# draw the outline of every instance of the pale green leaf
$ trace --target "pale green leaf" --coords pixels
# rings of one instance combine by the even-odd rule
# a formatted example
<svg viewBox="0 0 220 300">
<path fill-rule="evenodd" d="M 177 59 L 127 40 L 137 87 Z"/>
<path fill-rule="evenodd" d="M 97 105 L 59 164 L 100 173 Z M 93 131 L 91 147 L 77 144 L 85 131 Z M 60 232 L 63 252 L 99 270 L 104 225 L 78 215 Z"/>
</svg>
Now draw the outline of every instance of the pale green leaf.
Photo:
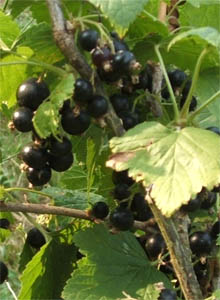
<svg viewBox="0 0 220 300">
<path fill-rule="evenodd" d="M 64 289 L 63 296 L 65 300 L 101 300 L 113 300 L 125 298 L 121 292 L 125 292 L 129 295 L 139 300 L 156 300 L 159 294 L 152 285 L 155 283 L 163 281 L 166 287 L 170 287 L 170 283 L 166 276 L 152 267 L 144 251 L 138 243 L 132 233 L 126 232 L 120 233 L 116 235 L 112 235 L 103 225 L 96 225 L 92 228 L 77 232 L 74 237 L 74 241 L 82 253 L 86 255 L 86 258 L 81 259 L 78 264 L 78 269 L 75 270 L 72 277 L 67 283 Z"/>
<path fill-rule="evenodd" d="M 21 277 L 21 283 L 22 285 L 19 297 L 19 300 L 36 299 L 34 300 L 43 299 L 41 300 L 50 299 L 60 299 L 60 295 L 62 291 L 64 285 L 70 274 L 73 270 L 73 265 L 76 259 L 76 248 L 73 244 L 61 243 L 58 239 L 54 239 L 42 247 L 33 258 L 27 265 Z"/>
<path fill-rule="evenodd" d="M 211 6 L 217 4 L 219 4 L 219 0 L 188 0 L 187 2 L 196 7 L 200 7 L 202 5 L 206 5 Z"/>
<path fill-rule="evenodd" d="M 129 26 L 135 19 L 138 14 L 140 14 L 148 0 L 140 0 L 136 1 L 132 0 L 89 0 L 89 2 L 93 4 L 97 7 L 101 9 L 101 10 L 109 19 L 112 24 L 115 25 L 117 30 L 119 34 L 123 35 L 127 30 Z"/>
<path fill-rule="evenodd" d="M 44 22 L 33 26 L 29 29 L 22 35 L 22 39 L 20 43 L 20 45 L 26 46 L 31 48 L 34 52 L 34 58 L 37 60 L 44 62 L 53 64 L 54 63 L 63 59 L 64 57 L 57 46 L 54 40 L 52 31 L 51 26 Z"/>
<path fill-rule="evenodd" d="M 60 82 L 56 87 L 51 93 L 50 98 L 51 102 L 58 108 L 62 107 L 64 101 L 68 99 L 73 95 L 74 83 L 74 79 L 73 74 L 69 74 L 68 76 L 62 78 Z"/>
<path fill-rule="evenodd" d="M 0 243 L 2 243 L 11 235 L 11 231 L 7 229 L 0 228 Z"/>
<path fill-rule="evenodd" d="M 200 27 L 202 28 L 193 29 L 183 32 L 174 37 L 167 48 L 169 49 L 176 43 L 182 40 L 183 39 L 190 37 L 193 38 L 199 38 L 203 40 L 208 44 L 206 45 L 211 45 L 217 48 L 218 49 L 220 49 L 220 32 L 218 32 L 215 28 L 209 27 Z"/>
<path fill-rule="evenodd" d="M 5 45 L 10 48 L 15 40 L 18 36 L 20 32 L 20 30 L 18 26 L 12 19 L 10 16 L 6 16 L 1 10 L 0 12 L 0 41 L 4 42 L 3 43 L 2 45 L 1 44 L 0 42 L 0 49 L 4 49 L 1 46 Z"/>
<path fill-rule="evenodd" d="M 191 127 L 173 130 L 155 122 L 145 122 L 128 131 L 122 138 L 113 138 L 110 142 L 110 146 L 114 154 L 109 160 L 107 165 L 119 171 L 125 169 L 129 169 L 129 175 L 133 177 L 136 181 L 141 181 L 147 187 L 151 186 L 151 196 L 160 210 L 165 216 L 169 217 L 184 204 L 188 203 L 191 198 L 201 191 L 202 187 L 206 187 L 211 190 L 216 185 L 220 184 L 220 140 L 218 135 L 210 131 Z"/>
</svg>

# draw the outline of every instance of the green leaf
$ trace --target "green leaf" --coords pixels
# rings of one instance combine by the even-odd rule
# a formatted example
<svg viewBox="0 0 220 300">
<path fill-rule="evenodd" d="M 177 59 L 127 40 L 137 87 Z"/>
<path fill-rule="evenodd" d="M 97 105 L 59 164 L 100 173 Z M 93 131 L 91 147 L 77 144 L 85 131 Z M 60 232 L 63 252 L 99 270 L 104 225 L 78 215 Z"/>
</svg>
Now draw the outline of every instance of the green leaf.
<svg viewBox="0 0 220 300">
<path fill-rule="evenodd" d="M 202 5 L 206 5 L 211 6 L 217 4 L 219 4 L 219 0 L 188 0 L 187 2 L 196 7 L 200 7 Z"/>
<path fill-rule="evenodd" d="M 63 296 L 65 300 L 75 299 L 78 300 L 94 300 L 92 299 L 112 300 L 124 298 L 122 293 L 125 292 L 132 297 L 143 300 L 157 300 L 159 292 L 155 290 L 152 284 L 163 281 L 166 287 L 170 287 L 170 284 L 166 276 L 152 267 L 144 251 L 140 246 L 132 233 L 126 232 L 120 233 L 116 235 L 112 235 L 103 225 L 96 225 L 93 227 L 79 232 L 75 234 L 74 239 L 75 243 L 79 247 L 81 252 L 87 256 L 79 261 L 78 268 L 74 272 L 72 278 L 67 283 L 63 292 Z"/>
<path fill-rule="evenodd" d="M 93 4 L 97 7 L 101 9 L 101 10 L 109 19 L 112 24 L 115 25 L 117 30 L 120 35 L 124 35 L 127 30 L 129 26 L 135 19 L 138 14 L 140 14 L 148 0 L 138 0 L 140 1 L 129 0 L 123 1 L 125 0 L 89 0 L 89 2 Z"/>
<path fill-rule="evenodd" d="M 23 247 L 22 251 L 20 255 L 19 266 L 19 271 L 21 274 L 24 270 L 28 262 L 32 259 L 36 252 L 26 241 Z"/>
<path fill-rule="evenodd" d="M 107 163 L 107 165 L 119 171 L 125 169 L 129 169 L 129 175 L 133 177 L 136 181 L 142 181 L 145 187 L 151 186 L 151 196 L 160 210 L 165 216 L 169 217 L 184 204 L 188 203 L 189 200 L 201 191 L 202 187 L 206 187 L 210 190 L 216 185 L 220 184 L 220 141 L 219 136 L 207 130 L 197 128 L 189 127 L 173 130 L 155 122 L 145 122 L 128 131 L 122 138 L 113 138 L 110 142 L 110 146 L 114 154 Z"/>
<path fill-rule="evenodd" d="M 73 270 L 74 264 L 76 260 L 76 248 L 73 244 L 61 243 L 58 239 L 54 239 L 42 247 L 39 251 L 27 265 L 21 277 L 21 283 L 22 285 L 19 297 L 19 300 L 36 299 L 34 300 L 43 299 L 59 299 L 64 285 Z"/>
<path fill-rule="evenodd" d="M 218 91 L 220 90 L 219 81 L 220 83 L 220 77 L 219 68 L 211 68 L 213 69 L 208 69 L 201 72 L 198 80 L 196 88 L 196 92 L 195 92 L 198 97 L 198 107 L 207 100 Z M 197 117 L 197 121 L 199 121 L 200 126 L 204 128 L 206 128 L 212 126 L 216 126 L 218 127 L 220 123 L 220 95 L 214 102 L 210 104 L 204 112 Z"/>
<path fill-rule="evenodd" d="M 25 63 L 24 65 L 25 59 L 29 58 L 32 54 L 33 53 L 31 49 L 26 47 L 19 47 L 17 50 L 18 55 L 19 54 L 23 56 L 21 57 L 14 55 L 8 55 L 2 58 L 0 64 L 0 80 L 1 84 L 0 95 L 0 104 L 4 102 L 6 104 L 10 107 L 14 106 L 16 102 L 16 92 L 17 88 L 20 84 L 23 81 L 27 78 L 28 74 L 28 67 Z M 14 62 L 20 62 L 24 64 L 20 64 L 8 65 L 1 66 L 1 63 L 6 63 L 10 64 Z"/>
<path fill-rule="evenodd" d="M 183 39 L 190 37 L 193 39 L 199 38 L 206 42 L 207 44 L 215 47 L 218 49 L 220 49 L 220 32 L 218 32 L 215 28 L 209 27 L 200 27 L 202 28 L 193 29 L 183 32 L 174 37 L 167 48 L 169 49 L 176 43 L 182 40 Z"/>
<path fill-rule="evenodd" d="M 63 173 L 63 174 L 60 179 L 59 184 L 59 186 L 67 189 L 76 190 L 81 190 L 86 191 L 87 189 L 87 173 L 85 169 L 80 165 L 73 165 L 70 169 Z"/>
<path fill-rule="evenodd" d="M 220 2 L 217 3 L 219 4 L 213 5 L 215 4 L 209 5 L 200 5 L 200 7 L 196 7 L 188 3 L 185 3 L 179 10 L 180 15 L 179 20 L 181 28 L 183 26 L 201 27 L 205 27 L 207 26 L 212 27 L 219 31 L 220 29 L 220 20 L 219 16 L 220 6 Z"/>
<path fill-rule="evenodd" d="M 0 11 L 0 49 L 7 50 L 9 50 L 13 43 L 15 39 L 16 39 L 20 32 L 20 30 L 18 26 L 12 19 L 10 16 L 6 16 L 3 12 Z M 5 45 L 7 47 L 4 47 L 4 43 Z M 8 47 L 9 49 L 6 48 Z"/>
<path fill-rule="evenodd" d="M 0 242 L 2 243 L 11 235 L 11 231 L 9 230 L 0 228 Z"/>
<path fill-rule="evenodd" d="M 56 87 L 51 93 L 50 98 L 51 102 L 58 108 L 62 107 L 64 101 L 70 98 L 73 94 L 74 84 L 75 80 L 74 79 L 73 74 L 69 74 L 69 75 L 62 78 L 60 82 Z"/>
<path fill-rule="evenodd" d="M 22 36 L 22 40 L 20 41 L 20 45 L 30 47 L 34 52 L 34 58 L 37 60 L 48 63 L 48 64 L 52 64 L 63 59 L 64 57 L 55 43 L 51 27 L 46 23 L 45 22 L 35 25 L 34 25 L 25 32 Z"/>
<path fill-rule="evenodd" d="M 101 196 L 93 193 L 89 193 L 81 191 L 75 190 L 71 190 L 55 187 L 48 187 L 44 189 L 43 188 L 43 192 L 53 197 L 54 203 L 55 205 L 84 210 L 88 208 L 88 200 L 93 203 L 100 201 L 105 201 L 105 199 Z"/>
</svg>

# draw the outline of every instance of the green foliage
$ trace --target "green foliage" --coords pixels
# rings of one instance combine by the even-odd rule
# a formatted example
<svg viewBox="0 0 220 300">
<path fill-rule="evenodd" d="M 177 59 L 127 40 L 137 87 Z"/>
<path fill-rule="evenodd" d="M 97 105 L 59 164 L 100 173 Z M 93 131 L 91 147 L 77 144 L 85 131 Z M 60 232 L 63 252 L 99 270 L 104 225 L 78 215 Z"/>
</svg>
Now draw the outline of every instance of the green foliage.
<svg viewBox="0 0 220 300">
<path fill-rule="evenodd" d="M 81 252 L 86 255 L 86 258 L 81 259 L 78 264 L 78 269 L 76 269 L 64 289 L 63 296 L 65 300 L 73 299 L 73 297 L 78 300 L 93 299 L 114 300 L 119 298 L 123 298 L 123 292 L 138 299 L 149 300 L 156 300 L 158 296 L 158 292 L 153 288 L 153 284 L 159 281 L 163 281 L 167 287 L 170 287 L 169 280 L 160 272 L 155 270 L 150 264 L 142 248 L 140 247 L 131 233 L 121 233 L 117 235 L 113 235 L 102 225 L 97 225 L 75 234 L 74 239 L 75 243 L 79 247 Z"/>
<path fill-rule="evenodd" d="M 220 184 L 220 164 L 219 159 L 220 155 L 219 136 L 207 130 L 203 130 L 198 128 L 188 127 L 183 129 L 177 128 L 175 130 L 169 129 L 159 123 L 153 122 L 146 122 L 137 126 L 120 138 L 113 138 L 110 142 L 110 146 L 114 154 L 107 164 L 118 171 L 126 169 L 129 169 L 129 175 L 133 177 L 136 181 L 143 183 L 145 187 L 151 187 L 151 196 L 162 213 L 168 217 L 172 215 L 175 211 L 185 204 L 203 188 L 201 187 L 206 187 L 210 190 L 216 185 Z M 201 143 L 201 140 L 206 142 Z"/>
<path fill-rule="evenodd" d="M 5 50 L 10 50 L 11 46 L 13 45 L 13 43 L 18 36 L 20 32 L 18 25 L 14 22 L 10 16 L 6 16 L 3 12 L 0 11 L 0 25 L 1 31 L 0 45 L 0 49 Z"/>
</svg>

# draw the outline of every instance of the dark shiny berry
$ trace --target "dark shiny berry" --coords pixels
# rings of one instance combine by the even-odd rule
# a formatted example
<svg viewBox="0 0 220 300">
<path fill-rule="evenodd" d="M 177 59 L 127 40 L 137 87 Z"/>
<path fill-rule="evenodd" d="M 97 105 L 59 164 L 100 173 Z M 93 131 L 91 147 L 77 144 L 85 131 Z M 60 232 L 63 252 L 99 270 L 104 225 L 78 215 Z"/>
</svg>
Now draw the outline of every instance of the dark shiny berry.
<svg viewBox="0 0 220 300">
<path fill-rule="evenodd" d="M 190 107 L 189 106 L 189 111 L 194 111 L 196 109 L 197 105 L 197 101 L 195 97 L 193 96 L 191 100 Z M 183 95 L 180 100 L 180 109 L 182 108 L 186 100 L 186 99 Z"/>
<path fill-rule="evenodd" d="M 24 106 L 29 108 L 33 110 L 36 110 L 41 103 L 47 98 L 48 98 L 50 93 L 47 85 L 44 81 L 40 81 L 36 78 L 31 78 L 27 80 L 21 83 L 22 84 L 18 87 L 16 97 L 17 95 L 17 101 L 19 106 Z"/>
<path fill-rule="evenodd" d="M 219 220 L 215 222 L 212 227 L 210 232 L 211 236 L 215 241 L 220 233 L 220 220 Z"/>
<path fill-rule="evenodd" d="M 158 300 L 177 300 L 177 295 L 175 291 L 168 289 L 163 289 L 160 294 Z"/>
<path fill-rule="evenodd" d="M 118 184 L 123 183 L 129 185 L 127 186 L 131 186 L 134 182 L 134 180 L 130 177 L 128 175 L 128 170 L 123 170 L 125 171 L 118 171 L 120 172 L 114 171 L 113 170 L 112 176 L 112 180 L 115 185 Z"/>
<path fill-rule="evenodd" d="M 0 221 L 0 228 L 7 229 L 9 228 L 10 224 L 9 220 L 6 218 L 1 218 Z"/>
<path fill-rule="evenodd" d="M 206 129 L 211 131 L 219 135 L 220 135 L 220 128 L 213 126 L 211 127 L 206 128 Z"/>
<path fill-rule="evenodd" d="M 48 183 L 50 181 L 51 177 L 51 168 L 47 166 L 43 167 L 45 168 L 39 169 L 28 168 L 27 173 L 26 171 L 26 176 L 29 182 L 35 186 L 41 186 Z"/>
<path fill-rule="evenodd" d="M 132 68 L 132 66 L 136 61 L 135 57 L 133 53 L 129 51 L 118 51 L 113 58 L 112 62 L 113 66 L 114 71 L 115 70 L 122 75 L 126 75 L 129 74 Z"/>
<path fill-rule="evenodd" d="M 151 259 L 153 259 L 157 258 L 159 254 L 163 253 L 164 249 L 165 251 L 166 246 L 165 242 L 161 234 L 160 233 L 156 233 L 149 236 L 148 237 L 146 240 L 145 247 L 148 254 Z"/>
<path fill-rule="evenodd" d="M 107 72 L 102 68 L 98 68 L 97 71 L 97 72 L 101 80 L 107 83 L 112 83 L 116 82 L 120 79 L 121 75 L 117 70 L 111 70 Z"/>
<path fill-rule="evenodd" d="M 6 279 L 7 281 L 8 275 L 8 269 L 6 265 L 1 261 L 0 262 L 0 284 L 2 284 Z"/>
<path fill-rule="evenodd" d="M 37 169 L 41 169 L 46 165 L 48 156 L 46 150 L 40 147 L 33 145 L 27 145 L 29 146 L 25 146 L 21 153 L 21 157 L 22 159 L 29 167 Z"/>
<path fill-rule="evenodd" d="M 91 211 L 92 215 L 96 218 L 103 219 L 107 217 L 109 213 L 109 208 L 107 204 L 105 202 L 99 201 L 100 202 L 96 202 L 93 206 Z"/>
<path fill-rule="evenodd" d="M 138 118 L 137 114 L 129 111 L 123 111 L 121 112 L 120 112 L 119 116 L 122 120 L 124 129 L 127 130 L 131 129 L 132 128 L 137 125 L 139 121 Z"/>
<path fill-rule="evenodd" d="M 62 107 L 60 108 L 59 112 L 61 115 L 67 111 L 71 110 L 71 103 L 69 99 L 67 100 L 65 100 Z"/>
<path fill-rule="evenodd" d="M 201 202 L 201 208 L 204 209 L 208 209 L 210 208 L 216 203 L 217 199 L 217 194 L 214 192 L 209 191 L 205 189 L 201 189 L 203 190 L 198 194 L 198 196 Z"/>
<path fill-rule="evenodd" d="M 192 199 L 187 203 L 189 204 L 183 205 L 182 205 L 181 209 L 185 212 L 191 212 L 195 211 L 200 208 L 201 201 L 198 196 L 196 198 Z"/>
<path fill-rule="evenodd" d="M 209 233 L 208 232 L 198 231 L 192 234 L 189 239 L 190 245 L 190 246 L 192 253 L 198 256 L 207 255 L 211 252 L 212 248 L 212 239 Z"/>
<path fill-rule="evenodd" d="M 84 105 L 82 104 L 87 104 L 91 99 L 93 96 L 93 88 L 91 84 L 88 80 L 80 78 L 78 78 L 75 83 L 74 88 L 74 100 L 78 103 Z"/>
<path fill-rule="evenodd" d="M 73 162 L 73 156 L 72 152 L 70 152 L 66 154 L 61 156 L 55 156 L 50 154 L 49 157 L 49 166 L 54 170 L 58 172 L 62 172 L 67 170 L 72 166 Z"/>
<path fill-rule="evenodd" d="M 149 72 L 148 68 L 144 68 L 146 69 L 142 70 L 139 76 L 139 81 L 138 83 L 134 85 L 135 89 L 141 89 L 145 90 L 146 89 L 150 89 L 149 87 L 150 81 L 148 73 Z"/>
<path fill-rule="evenodd" d="M 178 69 L 175 70 L 171 72 L 168 72 L 168 74 L 172 87 L 181 87 L 182 84 L 186 81 L 187 77 L 187 75 L 182 71 Z"/>
<path fill-rule="evenodd" d="M 129 99 L 124 95 L 119 94 L 115 94 L 110 97 L 110 100 L 114 108 L 116 113 L 119 113 L 123 111 L 128 111 L 129 109 Z"/>
<path fill-rule="evenodd" d="M 131 229 L 133 225 L 134 221 L 133 214 L 126 208 L 118 207 L 120 208 L 116 208 L 110 215 L 110 222 L 115 228 L 119 230 L 124 231 Z"/>
<path fill-rule="evenodd" d="M 182 92 L 183 97 L 186 99 L 191 87 L 192 83 L 192 81 L 191 80 L 187 80 L 184 85 Z"/>
<path fill-rule="evenodd" d="M 21 132 L 28 132 L 32 130 L 33 126 L 32 121 L 33 115 L 33 111 L 27 107 L 20 107 L 14 112 L 13 117 L 13 123 L 16 129 Z"/>
<path fill-rule="evenodd" d="M 146 221 L 153 217 L 152 213 L 147 203 L 144 198 L 144 196 L 140 193 L 136 193 L 133 197 L 131 204 L 131 209 L 134 213 L 134 216 L 135 220 L 140 221 Z"/>
<path fill-rule="evenodd" d="M 82 111 L 77 115 L 71 110 L 68 110 L 62 114 L 61 123 L 64 130 L 66 132 L 72 135 L 76 135 L 81 134 L 87 130 L 89 128 L 90 124 L 90 116 L 86 113 Z"/>
<path fill-rule="evenodd" d="M 90 51 L 96 48 L 99 37 L 99 33 L 96 30 L 90 29 L 86 30 L 85 30 L 81 32 L 80 31 L 79 38 L 79 42 L 82 49 L 86 51 Z"/>
<path fill-rule="evenodd" d="M 49 149 L 51 154 L 57 156 L 61 156 L 66 154 L 72 151 L 72 146 L 71 141 L 66 137 L 64 137 L 60 140 L 62 141 L 57 140 L 55 137 L 51 136 L 50 139 Z"/>
<path fill-rule="evenodd" d="M 115 187 L 114 192 L 113 190 L 114 196 L 114 198 L 118 200 L 122 200 L 128 198 L 130 196 L 131 192 L 129 190 L 129 186 L 127 184 L 121 183 L 122 184 L 117 184 Z"/>
<path fill-rule="evenodd" d="M 199 279 L 199 281 L 207 277 L 208 273 L 208 266 L 207 262 L 204 264 L 202 264 L 199 260 L 194 266 L 194 271 L 196 275 L 198 281 Z"/>
<path fill-rule="evenodd" d="M 38 249 L 43 246 L 46 242 L 46 241 L 43 235 L 39 230 L 40 229 L 34 228 L 33 228 L 27 233 L 27 237 L 26 242 L 32 247 L 36 249 Z"/>
<path fill-rule="evenodd" d="M 110 70 L 110 62 L 113 56 L 110 49 L 107 47 L 103 47 L 101 48 L 97 47 L 92 53 L 92 60 L 94 65 L 99 68 L 104 68 L 107 72 L 109 68 Z"/>
<path fill-rule="evenodd" d="M 111 34 L 115 50 L 115 52 L 129 50 L 128 46 L 123 40 L 119 38 L 118 34 L 116 32 L 112 32 L 109 34 Z"/>
<path fill-rule="evenodd" d="M 95 118 L 99 118 L 106 114 L 108 110 L 108 101 L 104 97 L 99 95 L 95 95 L 92 100 L 88 105 L 88 112 L 91 116 Z"/>
</svg>

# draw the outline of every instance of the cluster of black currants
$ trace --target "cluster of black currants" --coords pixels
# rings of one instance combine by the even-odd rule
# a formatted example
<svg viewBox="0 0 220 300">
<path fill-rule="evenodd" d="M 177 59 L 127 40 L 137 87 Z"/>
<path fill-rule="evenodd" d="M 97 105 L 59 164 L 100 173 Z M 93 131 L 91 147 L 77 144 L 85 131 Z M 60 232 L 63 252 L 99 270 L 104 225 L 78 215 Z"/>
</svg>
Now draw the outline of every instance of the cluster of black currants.
<svg viewBox="0 0 220 300">
<path fill-rule="evenodd" d="M 191 87 L 192 83 L 192 81 L 187 77 L 186 73 L 181 70 L 177 69 L 171 71 L 170 72 L 169 70 L 168 75 L 172 88 L 174 92 L 178 97 L 179 101 L 179 108 L 181 109 L 183 106 L 185 102 Z M 168 89 L 164 80 L 161 93 L 162 98 L 166 100 L 169 100 L 170 96 Z M 197 105 L 197 101 L 195 96 L 193 96 L 190 104 L 189 111 L 193 111 L 195 110 Z"/>
</svg>

